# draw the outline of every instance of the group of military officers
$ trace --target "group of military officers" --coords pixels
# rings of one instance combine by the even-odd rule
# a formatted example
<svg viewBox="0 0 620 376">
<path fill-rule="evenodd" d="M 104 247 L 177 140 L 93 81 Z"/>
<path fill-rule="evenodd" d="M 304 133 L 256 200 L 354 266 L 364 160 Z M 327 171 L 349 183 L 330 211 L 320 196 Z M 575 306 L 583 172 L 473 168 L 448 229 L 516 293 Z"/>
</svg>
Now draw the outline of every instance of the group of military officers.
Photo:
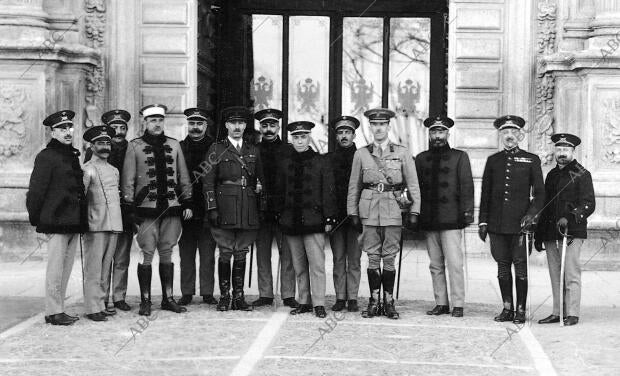
<svg viewBox="0 0 620 376">
<path fill-rule="evenodd" d="M 365 111 L 373 136 L 372 143 L 358 149 L 353 141 L 361 121 L 353 116 L 340 116 L 330 121 L 337 143 L 335 150 L 323 156 L 311 148 L 312 121 L 296 121 L 285 125 L 292 142 L 287 144 L 280 139 L 282 111 L 268 108 L 255 113 L 262 140 L 256 144 L 245 136 L 251 113 L 244 106 L 223 109 L 221 119 L 228 134 L 222 139 L 207 132 L 215 117 L 212 112 L 197 108 L 186 109 L 188 136 L 180 142 L 164 134 L 167 107 L 155 103 L 140 110 L 143 135 L 128 142 L 125 138 L 131 114 L 118 108 L 102 115 L 103 125 L 89 128 L 82 136 L 89 146 L 82 166 L 79 160 L 80 152 L 72 146 L 74 112 L 66 110 L 49 115 L 42 123 L 51 129 L 52 140 L 37 156 L 26 200 L 30 221 L 38 232 L 50 234 L 46 283 L 46 323 L 69 326 L 79 318 L 64 313 L 64 297 L 78 244 L 83 257 L 85 316 L 94 321 L 105 321 L 118 310 L 132 309 L 125 301 L 130 250 L 134 233 L 143 258 L 137 268 L 141 299 L 139 315 L 151 315 L 151 265 L 157 249 L 162 293 L 161 309 L 181 313 L 194 298 L 196 281 L 196 249 L 201 260 L 198 275 L 203 302 L 216 305 L 218 311 L 245 310 L 274 303 L 271 244 L 275 241 L 279 256 L 280 295 L 293 314 L 313 312 L 318 317 L 326 317 L 325 234 L 333 252 L 333 278 L 337 300 L 331 310 L 357 312 L 362 250 L 369 256 L 367 272 L 370 295 L 363 317 L 383 316 L 399 319 L 393 294 L 396 277 L 396 258 L 402 249 L 402 229 L 424 230 L 436 305 L 426 314 L 462 317 L 465 295 L 463 228 L 474 222 L 474 186 L 468 153 L 452 148 L 447 141 L 454 121 L 442 114 L 423 121 L 429 132 L 429 149 L 413 158 L 408 149 L 388 139 L 393 111 L 381 108 Z M 491 253 L 497 264 L 503 308 L 495 320 L 523 323 L 526 319 L 528 244 L 534 233 L 534 248 L 547 251 L 554 302 L 552 314 L 539 323 L 559 322 L 562 308 L 566 326 L 578 323 L 580 295 L 579 249 L 587 235 L 587 218 L 595 209 L 591 175 L 573 158 L 580 139 L 572 134 L 554 134 L 556 166 L 543 182 L 540 158 L 519 148 L 525 120 L 509 114 L 494 121 L 504 149 L 488 158 L 483 175 L 478 228 L 481 241 L 490 236 Z M 251 304 L 245 301 L 244 288 L 248 250 L 256 242 L 259 298 Z M 179 242 L 181 299 L 174 300 L 172 249 Z M 218 263 L 219 301 L 214 295 L 215 249 L 219 249 Z M 566 261 L 566 291 L 559 291 L 561 257 Z M 515 270 L 516 308 L 513 302 L 512 264 Z M 564 251 L 558 243 L 567 237 L 569 246 Z M 559 307 L 560 295 L 565 294 L 566 307 Z"/>
</svg>

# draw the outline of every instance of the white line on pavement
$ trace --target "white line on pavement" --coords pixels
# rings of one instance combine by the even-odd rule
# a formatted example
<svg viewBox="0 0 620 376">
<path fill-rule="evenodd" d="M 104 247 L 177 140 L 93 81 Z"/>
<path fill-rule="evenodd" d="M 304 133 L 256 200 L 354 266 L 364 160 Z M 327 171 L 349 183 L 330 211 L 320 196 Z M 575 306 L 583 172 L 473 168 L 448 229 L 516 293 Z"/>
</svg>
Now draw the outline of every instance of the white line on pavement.
<svg viewBox="0 0 620 376">
<path fill-rule="evenodd" d="M 263 357 L 264 352 L 267 350 L 271 342 L 277 334 L 282 326 L 286 321 L 290 314 L 283 312 L 276 312 L 262 329 L 246 353 L 232 371 L 231 376 L 243 376 L 250 375 L 255 366 Z"/>
<path fill-rule="evenodd" d="M 399 327 L 412 327 L 433 328 L 469 330 L 476 330 L 493 331 L 504 332 L 506 331 L 505 327 L 501 326 L 480 327 L 472 326 L 439 325 L 433 324 L 425 324 L 403 323 L 398 323 L 378 321 L 369 320 L 367 321 L 348 320 L 338 321 L 339 324 L 360 325 L 364 325 L 375 326 L 375 325 Z M 290 323 L 317 323 L 317 320 L 291 320 Z"/>
<path fill-rule="evenodd" d="M 376 358 L 341 358 L 319 357 L 297 356 L 285 356 L 272 355 L 263 357 L 266 359 L 281 359 L 298 360 L 321 361 L 352 362 L 384 363 L 391 364 L 419 365 L 444 366 L 483 368 L 508 369 L 525 370 L 532 370 L 533 368 L 529 367 L 506 365 L 488 364 L 466 363 L 440 362 L 409 361 L 403 360 L 378 359 Z"/>
<path fill-rule="evenodd" d="M 519 336 L 524 343 L 530 354 L 533 359 L 535 367 L 540 375 L 549 376 L 556 376 L 557 374 L 549 358 L 538 341 L 526 324 L 519 332 Z"/>
<path fill-rule="evenodd" d="M 205 360 L 203 361 L 220 360 L 236 360 L 241 358 L 240 354 L 233 356 L 215 356 L 193 357 L 181 357 L 159 358 L 140 358 L 139 361 L 160 361 L 165 362 L 194 361 L 198 361 Z M 93 358 L 64 358 L 60 359 L 54 358 L 33 358 L 11 359 L 0 359 L 0 363 L 11 363 L 34 362 L 93 362 Z"/>
</svg>

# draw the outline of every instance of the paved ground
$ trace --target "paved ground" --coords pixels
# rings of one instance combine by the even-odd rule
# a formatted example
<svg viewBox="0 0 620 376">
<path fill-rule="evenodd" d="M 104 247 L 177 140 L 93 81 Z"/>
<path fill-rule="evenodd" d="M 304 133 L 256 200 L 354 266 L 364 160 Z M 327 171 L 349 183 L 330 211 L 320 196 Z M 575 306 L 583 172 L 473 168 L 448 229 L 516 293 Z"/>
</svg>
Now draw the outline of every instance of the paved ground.
<svg viewBox="0 0 620 376">
<path fill-rule="evenodd" d="M 615 271 L 587 270 L 583 272 L 583 299 L 581 323 L 575 327 L 499 324 L 491 320 L 500 308 L 494 261 L 486 258 L 469 258 L 466 315 L 463 319 L 425 316 L 424 312 L 434 306 L 426 253 L 410 242 L 403 258 L 403 281 L 397 306 L 402 318 L 396 321 L 383 318 L 363 319 L 357 314 L 328 312 L 327 319 L 318 319 L 309 314 L 293 318 L 281 305 L 248 312 L 216 312 L 213 306 L 198 303 L 190 305 L 188 313 L 178 315 L 158 310 L 159 297 L 155 295 L 156 309 L 149 321 L 137 315 L 138 291 L 135 269 L 139 256 L 132 257 L 129 303 L 136 308 L 129 313 L 121 312 L 106 323 L 95 323 L 83 318 L 72 327 L 57 327 L 44 324 L 42 316 L 35 313 L 41 310 L 45 262 L 0 263 L 0 375 L 169 375 L 285 375 L 289 374 L 310 375 L 452 375 L 535 375 L 615 375 L 620 374 L 620 359 L 616 356 L 620 343 L 620 320 L 617 306 L 620 302 L 620 273 Z M 543 255 L 534 254 L 531 273 L 532 311 L 535 320 L 546 316 L 551 310 L 550 288 Z M 69 289 L 69 313 L 81 314 L 81 275 L 78 258 L 75 265 Z M 153 294 L 160 295 L 159 280 L 155 267 Z M 365 275 L 360 290 L 364 303 L 368 294 Z M 257 294 L 255 274 L 253 284 L 248 293 L 251 300 Z M 333 289 L 328 282 L 328 292 L 333 303 Z"/>
</svg>

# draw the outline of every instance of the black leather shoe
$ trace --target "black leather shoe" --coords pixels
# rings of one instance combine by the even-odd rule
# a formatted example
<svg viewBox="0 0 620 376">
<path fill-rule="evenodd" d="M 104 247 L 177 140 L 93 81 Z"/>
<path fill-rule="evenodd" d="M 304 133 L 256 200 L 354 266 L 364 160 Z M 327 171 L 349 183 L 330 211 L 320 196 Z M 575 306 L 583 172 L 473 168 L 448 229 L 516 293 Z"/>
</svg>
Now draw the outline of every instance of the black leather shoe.
<svg viewBox="0 0 620 376">
<path fill-rule="evenodd" d="M 230 306 L 231 298 L 230 294 L 220 295 L 220 299 L 217 305 L 217 311 L 228 311 Z"/>
<path fill-rule="evenodd" d="M 265 297 L 259 297 L 259 298 L 251 303 L 252 307 L 271 306 L 273 303 L 273 298 Z"/>
<path fill-rule="evenodd" d="M 463 317 L 463 307 L 454 307 L 452 311 L 452 317 Z"/>
<path fill-rule="evenodd" d="M 567 326 L 571 326 L 576 325 L 579 321 L 579 317 L 575 316 L 569 316 L 564 319 L 564 325 Z"/>
<path fill-rule="evenodd" d="M 450 310 L 448 305 L 437 305 L 431 310 L 426 312 L 428 316 L 429 315 L 435 315 L 450 314 Z"/>
<path fill-rule="evenodd" d="M 193 296 L 191 295 L 182 295 L 182 296 L 177 302 L 178 305 L 185 306 L 191 303 Z"/>
<path fill-rule="evenodd" d="M 207 304 L 214 305 L 215 305 L 219 302 L 212 296 L 214 295 L 204 295 L 203 298 L 203 302 Z"/>
<path fill-rule="evenodd" d="M 349 300 L 347 304 L 347 308 L 349 312 L 358 312 L 359 310 L 358 304 L 357 300 Z"/>
<path fill-rule="evenodd" d="M 560 322 L 560 318 L 558 315 L 554 315 L 552 314 L 545 318 L 538 321 L 539 324 L 543 324 L 558 323 Z"/>
<path fill-rule="evenodd" d="M 341 299 L 337 299 L 335 303 L 332 307 L 331 310 L 334 311 L 342 311 L 346 306 L 346 300 Z"/>
<path fill-rule="evenodd" d="M 292 315 L 296 315 L 305 313 L 312 312 L 313 307 L 309 304 L 299 304 L 296 308 L 290 311 L 291 316 Z"/>
<path fill-rule="evenodd" d="M 316 317 L 321 318 L 325 318 L 327 315 L 324 306 L 315 306 L 314 309 Z"/>
<path fill-rule="evenodd" d="M 98 322 L 103 321 L 107 321 L 108 320 L 106 315 L 102 312 L 96 312 L 98 313 L 87 314 L 86 317 L 93 321 L 97 321 Z"/>
<path fill-rule="evenodd" d="M 58 313 L 60 314 L 48 315 L 50 316 L 45 316 L 45 322 L 54 325 L 59 325 L 66 326 L 71 325 L 76 321 L 74 320 L 69 318 L 69 316 L 63 313 Z"/>
<path fill-rule="evenodd" d="M 514 311 L 507 309 L 504 308 L 501 313 L 497 316 L 493 317 L 495 321 L 500 322 L 513 321 L 514 319 Z"/>
<path fill-rule="evenodd" d="M 291 308 L 296 308 L 300 305 L 299 304 L 294 297 L 291 297 L 283 299 L 283 304 Z"/>
<path fill-rule="evenodd" d="M 63 312 L 63 313 L 60 314 L 67 318 L 73 321 L 74 321 L 74 322 L 79 320 L 79 317 L 77 316 L 72 316 L 67 314 Z"/>
<path fill-rule="evenodd" d="M 113 308 L 107 308 L 100 312 L 107 316 L 111 316 L 116 315 L 117 311 Z"/>
<path fill-rule="evenodd" d="M 524 324 L 526 320 L 526 314 L 525 310 L 523 310 L 517 309 L 513 321 L 514 324 Z"/>
<path fill-rule="evenodd" d="M 131 309 L 131 307 L 124 301 L 126 300 L 122 300 L 120 301 L 114 302 L 114 307 L 119 309 L 123 311 L 130 311 Z"/>
</svg>

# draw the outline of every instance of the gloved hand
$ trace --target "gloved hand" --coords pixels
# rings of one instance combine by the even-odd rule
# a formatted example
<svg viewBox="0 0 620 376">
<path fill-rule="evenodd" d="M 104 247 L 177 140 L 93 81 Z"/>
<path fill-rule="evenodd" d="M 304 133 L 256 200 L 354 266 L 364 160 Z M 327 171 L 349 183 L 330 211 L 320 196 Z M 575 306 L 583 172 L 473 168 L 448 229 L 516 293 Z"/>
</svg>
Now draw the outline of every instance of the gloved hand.
<svg viewBox="0 0 620 376">
<path fill-rule="evenodd" d="M 412 231 L 417 232 L 418 228 L 418 214 L 412 213 L 411 212 L 408 216 L 407 221 L 407 228 L 408 228 Z"/>
<path fill-rule="evenodd" d="M 351 220 L 351 224 L 354 229 L 359 233 L 362 233 L 363 229 L 362 223 L 361 222 L 359 216 L 355 215 L 352 215 L 350 216 Z"/>
<path fill-rule="evenodd" d="M 568 222 L 567 218 L 563 217 L 561 217 L 557 222 L 557 226 L 558 230 L 562 233 L 565 233 L 567 228 Z"/>
<path fill-rule="evenodd" d="M 479 225 L 478 234 L 480 239 L 484 242 L 485 242 L 487 237 L 488 231 L 488 226 L 486 225 Z"/>
<path fill-rule="evenodd" d="M 545 251 L 544 245 L 542 241 L 542 240 L 535 238 L 534 241 L 534 248 L 539 252 Z"/>
<path fill-rule="evenodd" d="M 219 213 L 217 209 L 213 209 L 213 210 L 208 211 L 208 218 L 211 225 L 211 226 L 216 227 L 218 227 L 220 224 L 220 220 Z"/>
<path fill-rule="evenodd" d="M 535 216 L 528 214 L 526 214 L 521 220 L 520 224 L 523 231 L 531 231 L 534 226 Z"/>
</svg>

